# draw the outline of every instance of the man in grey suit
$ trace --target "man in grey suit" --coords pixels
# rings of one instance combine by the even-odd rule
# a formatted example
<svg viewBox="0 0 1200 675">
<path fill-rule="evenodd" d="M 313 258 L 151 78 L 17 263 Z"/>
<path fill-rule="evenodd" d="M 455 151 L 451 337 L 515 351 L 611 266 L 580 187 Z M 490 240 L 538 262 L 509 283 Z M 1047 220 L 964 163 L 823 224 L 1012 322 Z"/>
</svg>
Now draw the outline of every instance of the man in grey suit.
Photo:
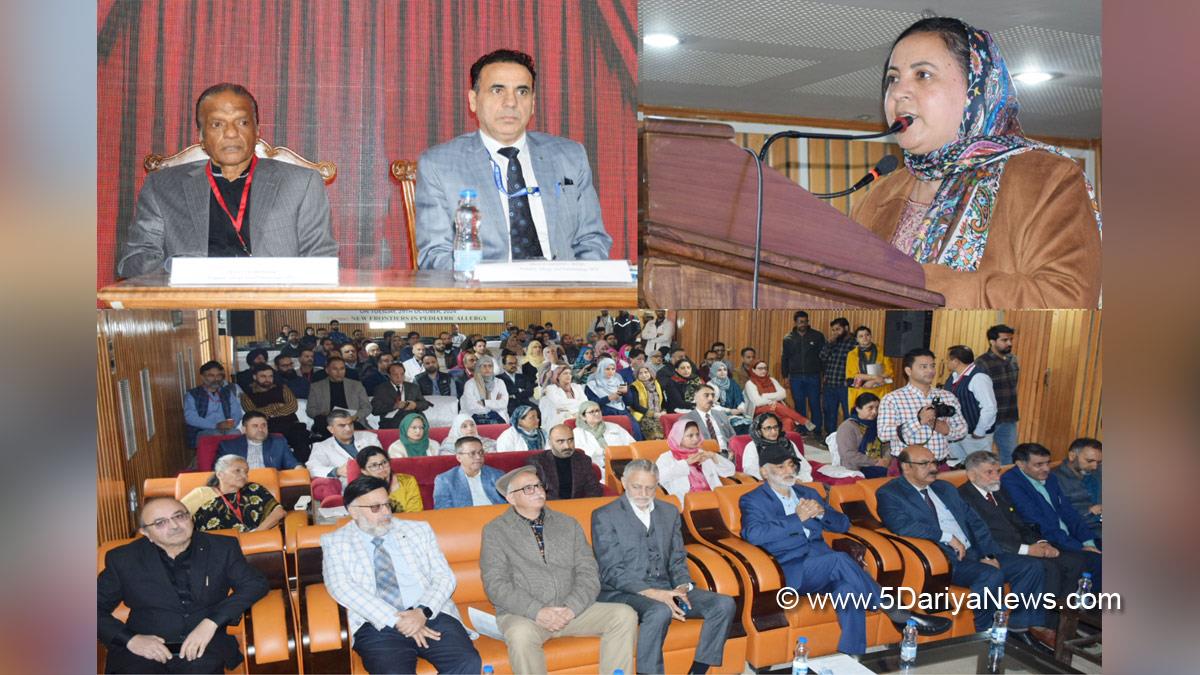
<svg viewBox="0 0 1200 675">
<path fill-rule="evenodd" d="M 371 400 L 362 384 L 355 380 L 346 377 L 346 367 L 342 358 L 330 357 L 324 372 L 329 376 L 313 383 L 310 388 L 306 406 L 306 413 L 313 422 L 312 431 L 323 438 L 328 438 L 327 425 L 327 416 L 336 408 L 342 408 L 353 411 L 355 418 L 355 428 L 363 430 L 368 428 L 365 423 L 367 416 L 371 414 Z"/>
<path fill-rule="evenodd" d="M 607 260 L 613 239 L 605 231 L 587 157 L 583 147 L 572 140 L 525 130 L 534 111 L 536 74 L 532 58 L 521 52 L 503 49 L 482 56 L 471 66 L 468 105 L 478 118 L 480 129 L 424 151 L 419 159 L 415 193 L 416 233 L 419 269 L 452 269 L 453 221 L 461 190 L 472 189 L 477 193 L 480 218 L 479 233 L 484 261 L 504 261 L 525 259 Z"/>
<path fill-rule="evenodd" d="M 570 516 L 545 508 L 546 492 L 535 467 L 526 464 L 505 474 L 496 482 L 496 490 L 513 506 L 483 528 L 479 566 L 485 593 L 497 610 L 497 622 L 507 646 L 510 665 L 514 673 L 547 673 L 544 645 L 545 641 L 558 636 L 601 635 L 599 672 L 632 672 L 637 615 L 627 604 L 596 602 L 600 584 L 596 562 L 579 523 Z"/>
<path fill-rule="evenodd" d="M 715 397 L 715 392 L 711 385 L 706 384 L 698 388 L 695 394 L 695 407 L 675 423 L 680 424 L 690 420 L 697 423 L 703 439 L 716 439 L 722 455 L 729 456 L 729 440 L 736 434 L 728 417 L 724 412 L 714 409 Z"/>
<path fill-rule="evenodd" d="M 706 673 L 710 667 L 722 664 L 725 641 L 737 607 L 732 597 L 694 587 L 687 566 L 679 513 L 671 503 L 654 499 L 659 477 L 657 466 L 646 459 L 636 459 L 626 465 L 622 477 L 626 495 L 593 512 L 591 521 L 593 549 L 598 563 L 601 582 L 600 600 L 629 604 L 638 613 L 640 624 L 637 645 L 637 662 L 639 673 L 664 673 L 663 644 L 672 619 L 683 621 L 687 617 L 705 619 L 689 673 Z"/>
<path fill-rule="evenodd" d="M 258 109 L 252 94 L 239 84 L 223 83 L 207 88 L 196 101 L 196 120 L 201 146 L 211 159 L 162 169 L 149 175 L 138 197 L 135 214 L 118 259 L 117 275 L 129 277 L 164 270 L 172 257 L 298 257 L 337 256 L 338 248 L 332 236 L 329 204 L 320 175 L 313 170 L 256 156 Z"/>
</svg>

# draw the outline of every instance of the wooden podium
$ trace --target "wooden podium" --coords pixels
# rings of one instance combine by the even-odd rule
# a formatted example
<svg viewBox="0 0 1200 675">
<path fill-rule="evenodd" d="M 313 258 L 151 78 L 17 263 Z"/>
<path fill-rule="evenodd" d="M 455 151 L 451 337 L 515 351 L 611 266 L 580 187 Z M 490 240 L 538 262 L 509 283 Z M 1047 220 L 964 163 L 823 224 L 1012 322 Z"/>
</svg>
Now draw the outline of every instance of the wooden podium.
<svg viewBox="0 0 1200 675">
<path fill-rule="evenodd" d="M 734 129 L 724 124 L 646 118 L 639 128 L 639 229 L 641 297 L 642 306 L 681 308 L 751 308 L 757 201 L 757 175 L 753 157 L 733 143 Z M 759 308 L 824 308 L 857 307 L 926 309 L 944 305 L 941 294 L 925 290 L 924 271 L 918 263 L 771 168 L 763 166 L 763 228 L 759 299 Z"/>
</svg>

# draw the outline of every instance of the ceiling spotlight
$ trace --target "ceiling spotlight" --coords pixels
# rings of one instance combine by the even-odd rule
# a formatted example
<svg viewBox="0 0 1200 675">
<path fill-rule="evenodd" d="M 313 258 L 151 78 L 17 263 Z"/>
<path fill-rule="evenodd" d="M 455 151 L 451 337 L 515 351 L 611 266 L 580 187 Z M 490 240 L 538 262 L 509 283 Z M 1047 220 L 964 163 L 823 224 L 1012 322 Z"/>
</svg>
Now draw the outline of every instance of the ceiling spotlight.
<svg viewBox="0 0 1200 675">
<path fill-rule="evenodd" d="M 1013 78 L 1022 83 L 1029 84 L 1038 84 L 1053 79 L 1056 75 L 1052 73 L 1037 71 L 1028 71 L 1016 74 Z"/>
<path fill-rule="evenodd" d="M 665 33 L 652 33 L 644 36 L 643 41 L 645 45 L 657 48 L 668 48 L 676 46 L 680 43 L 680 39 L 673 35 Z"/>
</svg>

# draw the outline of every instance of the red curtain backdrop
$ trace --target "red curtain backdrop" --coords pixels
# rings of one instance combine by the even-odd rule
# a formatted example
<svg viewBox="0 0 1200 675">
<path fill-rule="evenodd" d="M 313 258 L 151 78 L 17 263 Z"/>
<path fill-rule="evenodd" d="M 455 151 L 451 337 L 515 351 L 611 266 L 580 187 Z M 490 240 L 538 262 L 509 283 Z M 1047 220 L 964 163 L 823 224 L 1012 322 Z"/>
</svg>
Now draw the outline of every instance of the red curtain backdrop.
<svg viewBox="0 0 1200 675">
<path fill-rule="evenodd" d="M 224 80 L 243 84 L 256 96 L 260 111 L 260 135 L 271 144 L 287 146 L 311 159 L 335 161 L 338 178 L 327 187 L 342 266 L 373 269 L 407 266 L 407 245 L 399 187 L 387 174 L 392 159 L 415 159 L 426 148 L 478 127 L 466 103 L 470 65 L 478 56 L 500 47 L 530 52 L 538 68 L 536 111 L 530 128 L 574 139 L 587 147 L 607 229 L 614 239 L 612 258 L 636 258 L 636 0 L 573 2 L 522 0 L 387 1 L 383 0 L 256 0 L 196 2 L 179 0 L 100 0 L 98 4 L 98 150 L 97 287 L 114 280 L 116 252 L 134 213 L 135 199 L 146 177 L 141 163 L 148 153 L 171 154 L 199 140 L 194 121 L 194 100 L 207 86 Z"/>
</svg>

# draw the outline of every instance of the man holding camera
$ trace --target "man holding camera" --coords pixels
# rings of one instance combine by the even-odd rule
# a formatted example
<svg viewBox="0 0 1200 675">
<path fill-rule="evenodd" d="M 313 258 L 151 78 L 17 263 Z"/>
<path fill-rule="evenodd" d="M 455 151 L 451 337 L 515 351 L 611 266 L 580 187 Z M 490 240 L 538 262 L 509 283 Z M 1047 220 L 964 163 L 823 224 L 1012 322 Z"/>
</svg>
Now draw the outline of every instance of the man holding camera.
<svg viewBox="0 0 1200 675">
<path fill-rule="evenodd" d="M 881 402 L 877 422 L 879 438 L 890 445 L 892 455 L 897 457 L 906 446 L 921 445 L 931 451 L 938 462 L 943 464 L 949 453 L 950 444 L 965 437 L 968 429 L 957 398 L 947 390 L 933 386 L 936 369 L 934 353 L 925 347 L 908 351 L 903 358 L 903 368 L 908 380 L 907 385 L 884 396 Z"/>
</svg>

